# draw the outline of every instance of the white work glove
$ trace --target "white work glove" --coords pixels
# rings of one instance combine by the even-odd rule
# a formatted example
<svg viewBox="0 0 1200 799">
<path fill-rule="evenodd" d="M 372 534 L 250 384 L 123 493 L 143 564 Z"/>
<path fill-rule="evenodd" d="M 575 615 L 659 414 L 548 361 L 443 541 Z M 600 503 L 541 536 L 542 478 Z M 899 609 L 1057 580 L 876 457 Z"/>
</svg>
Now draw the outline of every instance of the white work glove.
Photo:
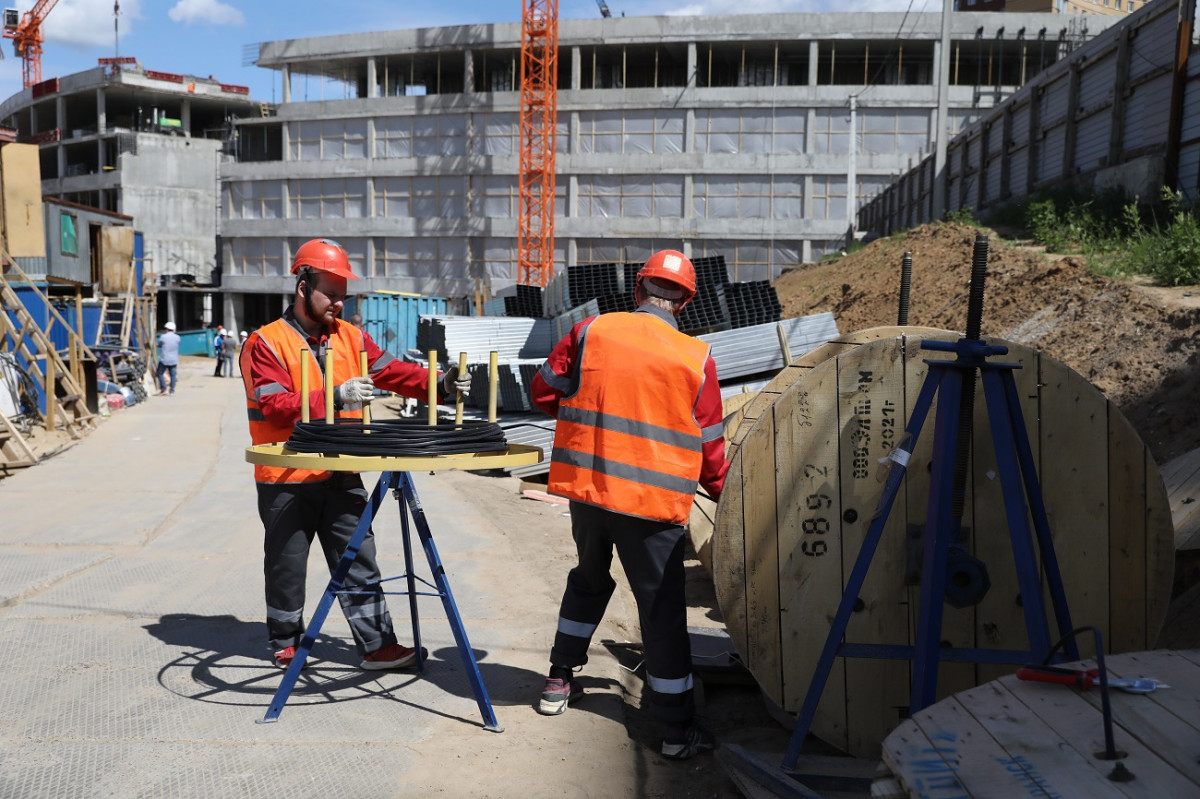
<svg viewBox="0 0 1200 799">
<path fill-rule="evenodd" d="M 472 381 L 469 372 L 464 372 L 460 375 L 456 366 L 452 366 L 443 374 L 442 381 L 444 394 L 451 395 L 456 391 L 461 393 L 465 399 L 469 395 Z"/>
<path fill-rule="evenodd" d="M 342 407 L 365 403 L 369 403 L 374 398 L 374 383 L 369 377 L 353 377 L 335 388 L 335 399 Z"/>
</svg>

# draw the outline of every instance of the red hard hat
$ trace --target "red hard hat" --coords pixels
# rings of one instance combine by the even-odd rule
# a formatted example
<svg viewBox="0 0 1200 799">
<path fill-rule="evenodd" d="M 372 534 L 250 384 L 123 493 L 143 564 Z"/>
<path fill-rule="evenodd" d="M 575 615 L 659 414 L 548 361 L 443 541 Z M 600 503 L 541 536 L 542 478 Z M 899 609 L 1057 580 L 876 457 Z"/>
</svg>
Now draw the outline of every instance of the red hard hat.
<svg viewBox="0 0 1200 799">
<path fill-rule="evenodd" d="M 653 254 L 639 271 L 637 277 L 639 285 L 644 278 L 652 278 L 678 285 L 684 292 L 684 298 L 689 299 L 696 293 L 696 276 L 694 267 L 691 261 L 680 252 L 673 250 L 663 250 Z"/>
<path fill-rule="evenodd" d="M 297 274 L 304 266 L 317 270 L 327 272 L 349 280 L 358 280 L 357 276 L 353 274 L 346 251 L 338 242 L 328 239 L 312 239 L 297 248 L 291 268 L 291 274 Z"/>
</svg>

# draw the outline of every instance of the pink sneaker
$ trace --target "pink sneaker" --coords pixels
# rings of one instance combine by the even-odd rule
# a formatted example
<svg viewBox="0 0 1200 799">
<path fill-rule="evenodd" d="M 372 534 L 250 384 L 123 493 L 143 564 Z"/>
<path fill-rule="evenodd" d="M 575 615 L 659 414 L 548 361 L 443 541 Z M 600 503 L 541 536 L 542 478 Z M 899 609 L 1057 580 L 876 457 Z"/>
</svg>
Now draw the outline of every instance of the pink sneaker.
<svg viewBox="0 0 1200 799">
<path fill-rule="evenodd" d="M 361 663 L 360 668 L 367 670 L 382 670 L 397 669 L 407 667 L 415 661 L 417 653 L 415 649 L 402 646 L 398 644 L 393 644 L 367 654 Z"/>
</svg>

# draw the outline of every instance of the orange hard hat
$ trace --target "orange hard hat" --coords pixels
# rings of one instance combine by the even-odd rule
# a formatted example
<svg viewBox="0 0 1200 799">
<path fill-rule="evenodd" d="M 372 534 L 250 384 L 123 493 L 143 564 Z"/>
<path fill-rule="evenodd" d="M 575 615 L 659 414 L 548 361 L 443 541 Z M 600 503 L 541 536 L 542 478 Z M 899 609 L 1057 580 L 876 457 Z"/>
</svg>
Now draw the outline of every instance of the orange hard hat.
<svg viewBox="0 0 1200 799">
<path fill-rule="evenodd" d="M 678 250 L 663 250 L 653 254 L 639 271 L 637 275 L 638 285 L 647 277 L 677 285 L 683 290 L 680 297 L 666 297 L 666 299 L 691 299 L 696 292 L 696 274 L 692 262 Z"/>
<path fill-rule="evenodd" d="M 327 272 L 349 280 L 358 280 L 357 276 L 353 274 L 346 251 L 339 243 L 330 239 L 314 239 L 304 243 L 296 251 L 291 268 L 291 274 L 297 274 L 304 266 L 317 270 Z"/>
</svg>

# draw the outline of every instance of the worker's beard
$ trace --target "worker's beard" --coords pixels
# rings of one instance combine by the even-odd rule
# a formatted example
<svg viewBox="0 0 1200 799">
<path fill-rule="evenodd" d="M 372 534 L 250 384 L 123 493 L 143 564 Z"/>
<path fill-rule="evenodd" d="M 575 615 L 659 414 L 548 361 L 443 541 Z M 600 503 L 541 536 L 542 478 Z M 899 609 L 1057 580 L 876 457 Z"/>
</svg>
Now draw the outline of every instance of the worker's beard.
<svg viewBox="0 0 1200 799">
<path fill-rule="evenodd" d="M 333 313 L 331 318 L 327 320 L 325 314 L 320 314 L 316 311 L 311 298 L 312 292 L 311 287 L 304 297 L 304 306 L 307 317 L 317 324 L 323 327 L 327 327 L 331 325 L 332 320 L 337 318 L 336 312 Z M 330 313 L 327 309 L 326 313 Z"/>
</svg>

